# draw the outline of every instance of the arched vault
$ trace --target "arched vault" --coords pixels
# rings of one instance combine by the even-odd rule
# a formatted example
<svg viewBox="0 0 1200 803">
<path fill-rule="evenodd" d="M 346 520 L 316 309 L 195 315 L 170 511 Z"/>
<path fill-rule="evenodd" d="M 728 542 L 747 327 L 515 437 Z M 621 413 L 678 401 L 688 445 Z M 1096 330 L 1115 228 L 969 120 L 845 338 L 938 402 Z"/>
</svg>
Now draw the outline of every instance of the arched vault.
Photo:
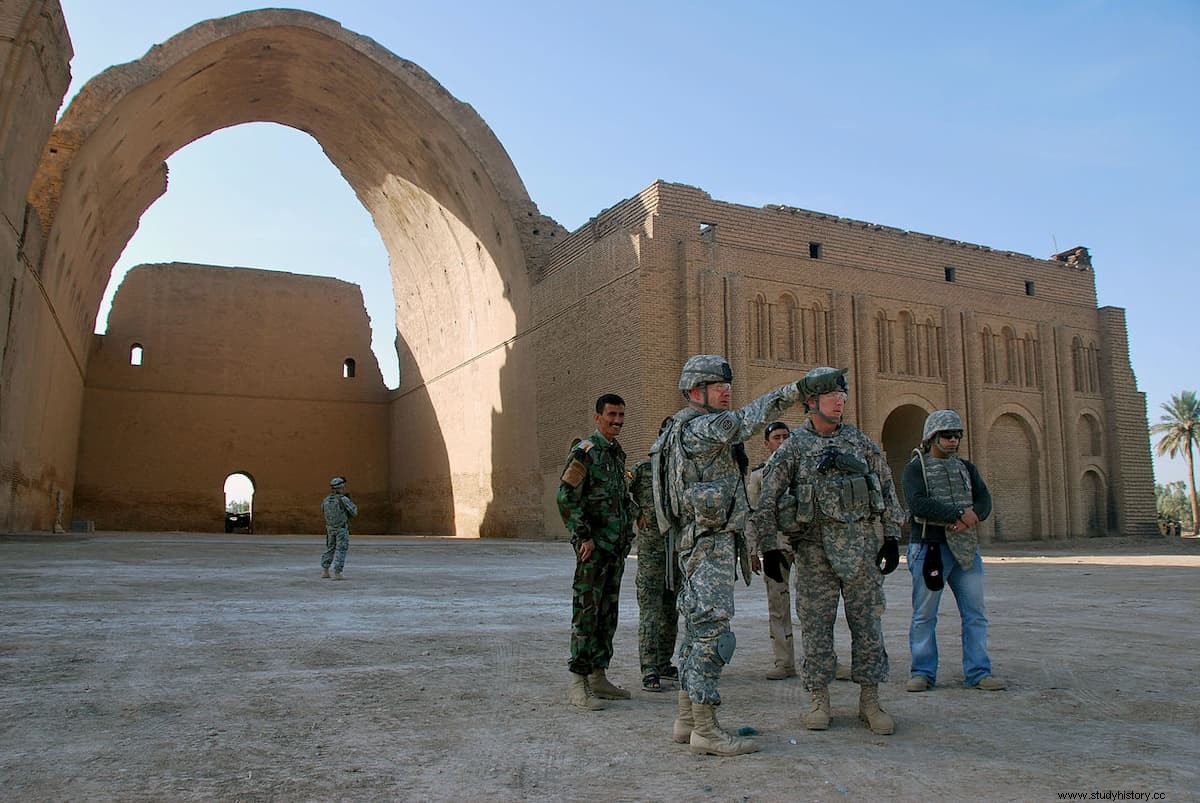
<svg viewBox="0 0 1200 803">
<path fill-rule="evenodd" d="M 180 148 L 219 129 L 249 122 L 274 122 L 306 132 L 318 141 L 371 215 L 388 251 L 396 309 L 402 383 L 393 403 L 393 493 L 408 517 L 401 528 L 444 530 L 449 523 L 459 534 L 475 534 L 486 517 L 493 528 L 520 527 L 537 516 L 538 500 L 512 497 L 507 489 L 537 486 L 532 363 L 520 336 L 529 324 L 530 268 L 541 257 L 534 233 L 562 229 L 538 213 L 507 154 L 483 120 L 418 67 L 326 18 L 300 11 L 259 10 L 197 24 L 149 51 L 141 60 L 111 68 L 86 84 L 56 127 L 29 196 L 46 233 L 41 274 L 77 364 L 86 364 L 88 341 L 111 270 L 148 207 L 167 189 L 166 159 Z M 431 431 L 445 452 L 444 477 L 433 480 L 395 454 L 411 442 L 428 448 Z M 418 499 L 431 483 L 452 484 L 458 519 L 444 505 Z M 424 503 L 440 510 L 425 521 L 418 509 Z"/>
</svg>

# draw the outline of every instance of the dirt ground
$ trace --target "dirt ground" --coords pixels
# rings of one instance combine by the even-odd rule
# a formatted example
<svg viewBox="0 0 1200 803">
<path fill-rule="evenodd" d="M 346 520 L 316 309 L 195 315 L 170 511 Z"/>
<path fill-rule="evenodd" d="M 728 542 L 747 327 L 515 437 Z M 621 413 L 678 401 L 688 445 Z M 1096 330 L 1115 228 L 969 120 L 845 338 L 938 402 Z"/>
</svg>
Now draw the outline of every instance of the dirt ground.
<svg viewBox="0 0 1200 803">
<path fill-rule="evenodd" d="M 637 659 L 634 558 L 628 563 L 612 679 L 635 690 L 632 699 L 591 714 L 566 705 L 571 550 L 565 543 L 354 537 L 343 582 L 318 580 L 322 541 L 312 537 L 163 534 L 98 534 L 86 536 L 0 536 L 0 797 L 11 800 L 706 800 L 739 801 L 862 800 L 1057 800 L 1061 793 L 1146 793 L 1146 799 L 1185 800 L 1200 797 L 1200 698 L 1196 684 L 1200 651 L 1200 541 L 1109 538 L 988 550 L 987 589 L 993 671 L 1011 682 L 1007 692 L 989 693 L 962 687 L 957 613 L 949 594 L 942 600 L 940 685 L 931 693 L 906 694 L 910 581 L 904 566 L 888 579 L 885 630 L 893 677 L 880 694 L 898 724 L 892 737 L 874 736 L 856 721 L 857 686 L 838 682 L 833 689 L 834 724 L 827 732 L 806 732 L 799 723 L 807 698 L 798 679 L 770 682 L 762 674 L 770 665 L 764 588 L 738 584 L 738 650 L 723 679 L 722 724 L 758 728 L 761 753 L 733 758 L 698 757 L 669 739 L 676 695 L 641 692 Z M 848 657 L 848 635 L 838 623 L 839 653 Z"/>
</svg>

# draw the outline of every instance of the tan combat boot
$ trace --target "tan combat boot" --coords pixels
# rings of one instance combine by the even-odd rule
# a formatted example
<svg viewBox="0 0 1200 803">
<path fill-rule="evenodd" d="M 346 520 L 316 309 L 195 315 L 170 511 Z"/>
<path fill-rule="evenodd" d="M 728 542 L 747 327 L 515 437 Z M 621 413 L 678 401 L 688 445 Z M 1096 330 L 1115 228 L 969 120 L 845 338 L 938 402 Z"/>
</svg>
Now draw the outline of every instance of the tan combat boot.
<svg viewBox="0 0 1200 803">
<path fill-rule="evenodd" d="M 323 579 L 329 579 L 331 575 L 330 576 L 330 571 L 328 567 L 323 567 L 321 577 Z"/>
<path fill-rule="evenodd" d="M 784 665 L 776 664 L 773 668 L 765 673 L 765 677 L 770 680 L 782 680 L 796 675 L 795 665 Z"/>
<path fill-rule="evenodd" d="M 828 728 L 831 720 L 831 711 L 829 691 L 827 687 L 822 687 L 811 691 L 812 708 L 803 716 L 803 723 L 806 729 L 815 730 L 824 730 Z"/>
<path fill-rule="evenodd" d="M 879 706 L 878 684 L 861 684 L 860 689 L 860 701 L 859 718 L 865 722 L 873 733 L 880 735 L 891 735 L 894 731 L 894 719 Z"/>
<path fill-rule="evenodd" d="M 587 678 L 589 686 L 595 696 L 604 699 L 630 699 L 630 692 L 613 684 L 608 680 L 604 669 L 595 669 Z"/>
<path fill-rule="evenodd" d="M 332 579 L 336 581 L 344 580 L 342 572 L 339 570 L 334 572 Z"/>
<path fill-rule="evenodd" d="M 711 755 L 730 756 L 751 753 L 760 750 L 759 746 L 751 739 L 731 735 L 721 730 L 716 718 L 715 707 L 709 704 L 692 703 L 691 708 L 694 721 L 694 725 L 689 741 L 692 752 Z"/>
<path fill-rule="evenodd" d="M 680 744 L 689 743 L 694 724 L 692 704 L 688 692 L 680 690 L 678 694 L 678 715 L 674 722 L 673 729 L 673 741 Z"/>
<path fill-rule="evenodd" d="M 593 697 L 591 690 L 588 686 L 587 677 L 581 674 L 571 673 L 571 686 L 569 692 L 569 702 L 578 708 L 589 711 L 603 710 L 605 706 Z"/>
</svg>

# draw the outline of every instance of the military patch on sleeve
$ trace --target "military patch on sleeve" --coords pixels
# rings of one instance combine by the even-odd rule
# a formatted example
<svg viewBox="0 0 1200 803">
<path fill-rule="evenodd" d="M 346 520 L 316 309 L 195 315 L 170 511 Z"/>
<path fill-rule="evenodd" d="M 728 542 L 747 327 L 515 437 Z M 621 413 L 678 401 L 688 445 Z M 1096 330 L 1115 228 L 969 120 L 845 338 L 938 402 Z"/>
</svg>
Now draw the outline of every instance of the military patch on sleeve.
<svg viewBox="0 0 1200 803">
<path fill-rule="evenodd" d="M 577 488 L 587 473 L 587 467 L 577 459 L 573 459 L 568 465 L 561 478 L 561 482 L 572 488 Z"/>
<path fill-rule="evenodd" d="M 718 415 L 712 425 L 718 434 L 723 437 L 730 437 L 738 427 L 738 422 L 736 417 L 731 412 L 725 411 Z"/>
</svg>

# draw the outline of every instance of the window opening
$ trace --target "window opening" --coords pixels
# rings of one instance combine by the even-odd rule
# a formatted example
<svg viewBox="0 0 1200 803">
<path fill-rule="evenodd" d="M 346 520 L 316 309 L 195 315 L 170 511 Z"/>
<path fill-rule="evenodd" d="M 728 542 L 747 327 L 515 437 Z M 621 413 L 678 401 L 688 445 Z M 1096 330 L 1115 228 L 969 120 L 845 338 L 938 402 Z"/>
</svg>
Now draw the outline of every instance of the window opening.
<svg viewBox="0 0 1200 803">
<path fill-rule="evenodd" d="M 348 358 L 344 361 L 343 368 L 343 378 L 350 379 L 355 378 L 356 364 L 354 358 Z"/>
<path fill-rule="evenodd" d="M 944 268 L 946 282 L 956 282 L 956 268 L 948 266 Z"/>
<path fill-rule="evenodd" d="M 822 258 L 822 244 L 819 242 L 809 242 L 809 256 L 813 259 L 818 259 Z"/>
<path fill-rule="evenodd" d="M 141 366 L 143 363 L 144 350 L 142 345 L 138 343 L 134 343 L 130 349 L 130 365 L 135 366 Z"/>
</svg>

